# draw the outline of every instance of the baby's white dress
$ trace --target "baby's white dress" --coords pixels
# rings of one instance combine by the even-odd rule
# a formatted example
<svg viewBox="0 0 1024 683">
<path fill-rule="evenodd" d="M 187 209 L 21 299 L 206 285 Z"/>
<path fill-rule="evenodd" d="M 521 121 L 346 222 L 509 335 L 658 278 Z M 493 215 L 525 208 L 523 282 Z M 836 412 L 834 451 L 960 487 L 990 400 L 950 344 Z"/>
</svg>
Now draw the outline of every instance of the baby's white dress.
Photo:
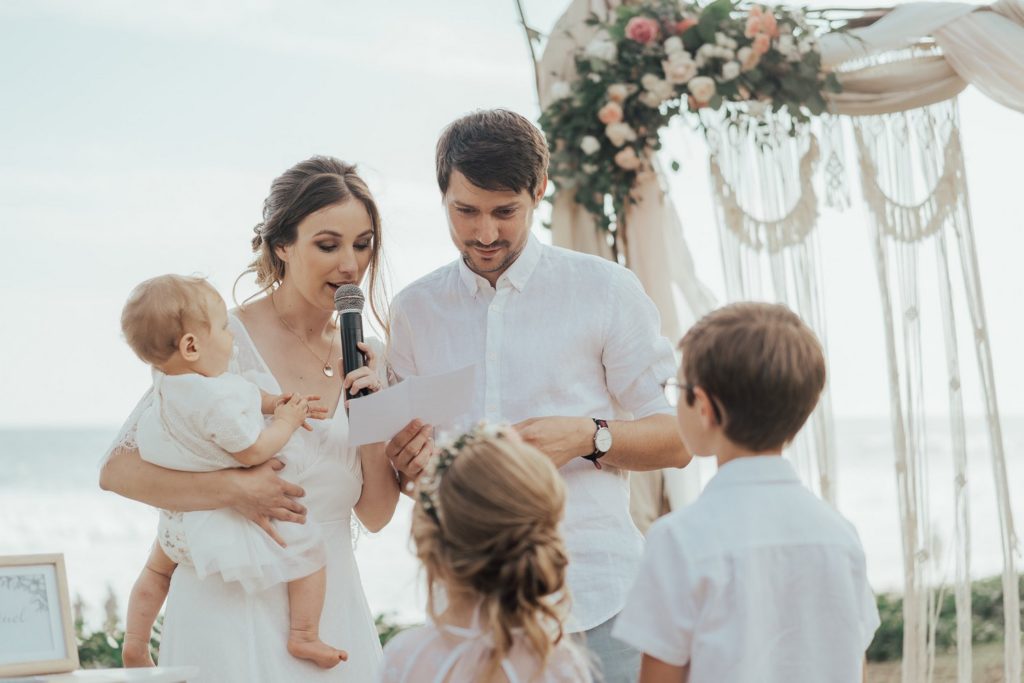
<svg viewBox="0 0 1024 683">
<path fill-rule="evenodd" d="M 152 403 L 139 418 L 137 441 L 141 457 L 148 462 L 173 470 L 203 472 L 243 466 L 230 455 L 243 451 L 256 441 L 267 422 L 261 411 L 261 395 L 257 385 L 236 374 L 227 373 L 212 378 L 197 374 L 169 375 L 153 370 Z M 276 529 L 286 542 L 288 547 L 281 547 L 261 528 L 234 510 L 222 509 L 180 513 L 162 511 L 157 539 L 169 557 L 177 563 L 192 565 L 199 579 L 218 573 L 227 582 L 237 581 L 249 592 L 263 591 L 270 586 L 308 576 L 324 566 L 326 559 L 323 537 L 318 524 L 276 524 Z M 312 449 L 301 447 L 302 430 L 298 430 L 279 454 L 288 464 L 282 476 L 287 479 L 298 479 Z"/>
</svg>

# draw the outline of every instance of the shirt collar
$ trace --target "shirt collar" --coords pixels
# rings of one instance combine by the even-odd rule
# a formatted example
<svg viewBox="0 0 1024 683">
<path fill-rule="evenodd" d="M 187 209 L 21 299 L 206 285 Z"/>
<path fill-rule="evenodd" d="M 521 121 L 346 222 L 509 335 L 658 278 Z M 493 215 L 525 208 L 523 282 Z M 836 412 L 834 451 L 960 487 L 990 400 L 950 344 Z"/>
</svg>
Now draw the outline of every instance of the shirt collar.
<svg viewBox="0 0 1024 683">
<path fill-rule="evenodd" d="M 705 487 L 705 491 L 731 486 L 739 486 L 770 483 L 793 483 L 800 484 L 800 480 L 795 470 L 790 462 L 781 456 L 753 456 L 737 458 L 723 465 Z"/>
<path fill-rule="evenodd" d="M 518 291 L 522 291 L 540 260 L 542 252 L 542 246 L 538 239 L 531 233 L 522 251 L 516 259 L 502 275 L 499 280 L 505 279 Z M 481 287 L 490 287 L 489 281 L 471 270 L 460 256 L 458 262 L 459 276 L 468 293 L 475 296 Z"/>
</svg>

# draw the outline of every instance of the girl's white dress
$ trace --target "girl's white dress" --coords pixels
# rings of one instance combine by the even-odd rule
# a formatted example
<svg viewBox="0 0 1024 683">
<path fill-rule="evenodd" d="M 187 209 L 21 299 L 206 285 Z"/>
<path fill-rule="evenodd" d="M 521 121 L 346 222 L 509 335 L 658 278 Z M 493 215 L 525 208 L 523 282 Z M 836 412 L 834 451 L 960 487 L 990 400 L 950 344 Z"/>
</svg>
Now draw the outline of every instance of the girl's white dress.
<svg viewBox="0 0 1024 683">
<path fill-rule="evenodd" d="M 475 625 L 467 628 L 430 624 L 402 632 L 389 641 L 384 653 L 385 661 L 380 683 L 479 683 L 486 669 L 492 640 Z M 509 683 L 590 683 L 594 680 L 585 650 L 564 640 L 556 646 L 542 669 L 538 658 L 523 638 L 514 642 L 512 649 L 501 663 L 501 670 Z"/>
<path fill-rule="evenodd" d="M 169 469 L 200 472 L 241 466 L 230 454 L 241 452 L 256 441 L 267 422 L 261 412 L 260 388 L 238 374 L 225 373 L 214 378 L 195 374 L 169 375 L 153 370 L 152 404 L 140 415 L 136 439 L 142 459 Z M 237 581 L 250 593 L 310 575 L 324 566 L 326 559 L 323 541 L 318 524 L 275 524 L 288 546 L 282 547 L 254 523 L 231 508 L 181 513 L 161 511 L 158 539 L 165 553 L 176 563 L 192 565 L 199 579 L 218 573 L 224 581 Z M 302 447 L 302 434 L 296 432 L 279 454 L 287 463 L 282 478 L 295 482 L 314 459 L 314 449 Z"/>
<path fill-rule="evenodd" d="M 174 572 L 165 611 L 159 661 L 161 666 L 198 666 L 200 677 L 190 679 L 190 683 L 366 683 L 378 680 L 383 656 L 373 620 L 364 594 L 352 546 L 352 510 L 362 491 L 362 473 L 357 451 L 348 447 L 348 422 L 341 405 L 332 419 L 311 422 L 314 431 L 303 436 L 300 457 L 305 466 L 295 481 L 305 489 L 303 503 L 318 526 L 326 548 L 327 595 L 321 619 L 320 637 L 324 642 L 348 651 L 349 660 L 324 671 L 311 662 L 292 657 L 286 650 L 289 622 L 287 586 L 282 583 L 256 593 L 247 592 L 238 582 L 226 582 L 217 574 L 201 579 L 191 565 L 180 565 Z M 229 314 L 229 325 L 236 339 L 238 373 L 271 394 L 283 392 L 259 354 L 241 321 Z M 147 394 L 130 417 L 115 445 L 136 446 L 138 418 L 152 401 Z"/>
</svg>

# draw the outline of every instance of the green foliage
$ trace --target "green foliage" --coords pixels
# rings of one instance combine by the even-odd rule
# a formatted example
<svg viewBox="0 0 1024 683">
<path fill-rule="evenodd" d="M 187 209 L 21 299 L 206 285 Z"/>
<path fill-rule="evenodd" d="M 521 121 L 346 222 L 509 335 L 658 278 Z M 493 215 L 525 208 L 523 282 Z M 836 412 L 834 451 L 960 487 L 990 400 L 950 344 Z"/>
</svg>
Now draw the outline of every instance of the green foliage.
<svg viewBox="0 0 1024 683">
<path fill-rule="evenodd" d="M 679 114 L 688 113 L 695 124 L 702 126 L 696 112 L 705 108 L 723 112 L 730 126 L 759 125 L 762 111 L 787 111 L 794 127 L 803 125 L 826 110 L 825 92 L 839 92 L 839 82 L 832 73 L 823 73 L 815 28 L 805 20 L 802 11 L 779 6 L 742 5 L 734 0 L 715 0 L 709 4 L 674 0 L 642 0 L 620 5 L 608 23 L 592 15 L 586 23 L 599 29 L 593 43 L 580 49 L 574 57 L 578 79 L 571 85 L 571 95 L 553 100 L 539 118 L 552 152 L 549 174 L 559 190 L 574 191 L 576 201 L 588 210 L 603 229 L 616 234 L 624 208 L 635 200 L 631 194 L 643 165 L 638 167 L 631 154 L 617 161 L 616 156 L 629 147 L 641 161 L 660 148 L 659 131 Z M 626 35 L 631 21 L 658 25 L 656 38 L 644 44 Z M 597 116 L 609 102 L 621 108 L 622 120 L 615 134 Z M 746 31 L 751 12 L 771 19 L 757 30 Z M 669 76 L 673 58 L 693 65 Z M 758 35 L 769 44 L 765 51 L 752 55 Z M 609 86 L 628 88 L 628 94 L 612 96 Z M 626 125 L 634 139 L 621 139 L 622 125 Z M 706 101 L 698 101 L 694 94 L 707 91 L 711 85 Z M 694 89 L 694 77 L 702 77 L 701 87 Z"/>
<path fill-rule="evenodd" d="M 1001 576 L 972 582 L 972 641 L 976 644 L 1002 642 L 1004 631 L 1003 589 Z M 903 602 L 901 597 L 896 595 L 878 595 L 877 600 L 881 624 L 867 652 L 868 661 L 888 661 L 900 659 L 902 655 L 903 627 Z M 956 615 L 955 598 L 951 593 L 942 592 L 935 634 L 936 650 L 941 653 L 955 649 L 956 635 Z M 1024 574 L 1018 582 L 1018 593 L 1024 593 Z M 1022 619 L 1024 619 L 1024 605 L 1022 605 Z"/>
</svg>

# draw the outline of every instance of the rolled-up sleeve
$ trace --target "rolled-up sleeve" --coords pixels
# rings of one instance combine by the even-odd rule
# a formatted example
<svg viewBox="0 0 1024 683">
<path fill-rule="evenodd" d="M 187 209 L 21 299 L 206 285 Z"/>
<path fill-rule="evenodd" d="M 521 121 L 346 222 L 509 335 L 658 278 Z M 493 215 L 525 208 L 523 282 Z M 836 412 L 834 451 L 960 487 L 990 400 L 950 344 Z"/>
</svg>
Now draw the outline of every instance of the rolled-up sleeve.
<svg viewBox="0 0 1024 683">
<path fill-rule="evenodd" d="M 638 419 L 657 414 L 672 414 L 673 410 L 665 398 L 661 383 L 676 374 L 676 361 L 671 342 L 661 334 L 659 313 L 653 302 L 647 295 L 635 274 L 625 268 L 615 268 L 616 275 L 610 279 L 610 303 L 606 312 L 605 342 L 602 359 L 606 374 L 607 387 L 618 404 Z"/>
</svg>

